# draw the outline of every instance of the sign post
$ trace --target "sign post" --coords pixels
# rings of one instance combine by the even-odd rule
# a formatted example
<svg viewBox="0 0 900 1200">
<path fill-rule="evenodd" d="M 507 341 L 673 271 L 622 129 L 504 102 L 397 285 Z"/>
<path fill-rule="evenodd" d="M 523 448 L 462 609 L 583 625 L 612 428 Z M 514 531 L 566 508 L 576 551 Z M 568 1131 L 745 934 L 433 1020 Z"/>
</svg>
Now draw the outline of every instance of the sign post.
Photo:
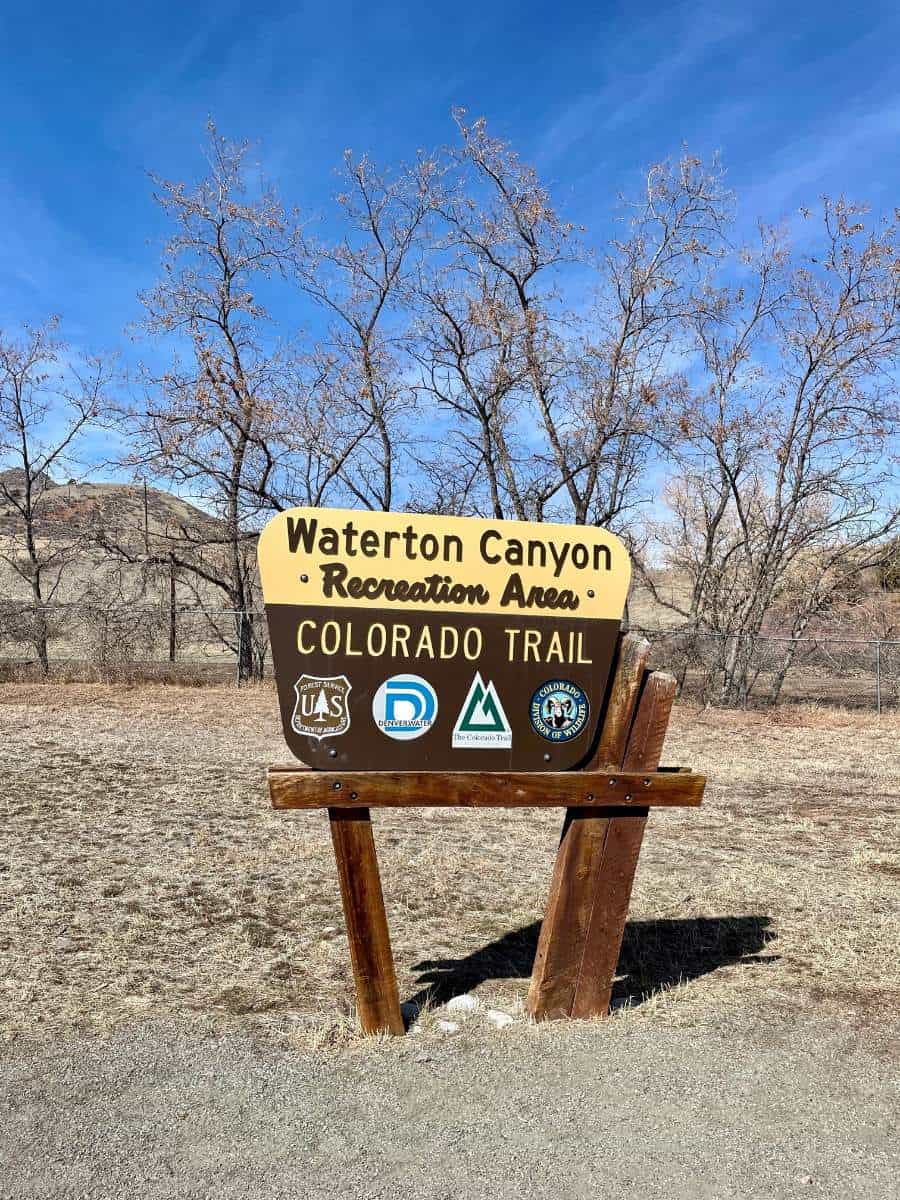
<svg viewBox="0 0 900 1200">
<path fill-rule="evenodd" d="M 369 810 L 386 806 L 563 806 L 567 811 L 527 1002 L 534 1018 L 597 1015 L 607 1009 L 648 807 L 700 804 L 704 780 L 686 771 L 656 771 L 676 685 L 671 676 L 646 671 L 649 644 L 618 632 L 630 578 L 629 554 L 613 534 L 591 527 L 317 509 L 294 509 L 272 518 L 260 537 L 259 558 L 283 727 L 288 747 L 307 769 L 272 767 L 268 776 L 275 808 L 328 808 L 347 925 L 361 1022 L 365 1031 L 403 1031 Z"/>
</svg>

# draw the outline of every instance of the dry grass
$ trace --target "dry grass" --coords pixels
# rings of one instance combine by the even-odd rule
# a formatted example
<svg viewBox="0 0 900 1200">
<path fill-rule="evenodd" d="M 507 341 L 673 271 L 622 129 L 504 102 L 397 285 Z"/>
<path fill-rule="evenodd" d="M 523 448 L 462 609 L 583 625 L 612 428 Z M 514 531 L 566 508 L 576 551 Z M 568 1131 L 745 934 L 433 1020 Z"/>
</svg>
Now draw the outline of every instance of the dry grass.
<svg viewBox="0 0 900 1200">
<path fill-rule="evenodd" d="M 6 1037 L 38 1037 L 172 1014 L 219 1028 L 231 1025 L 304 1042 L 352 1038 L 351 983 L 330 843 L 323 814 L 272 814 L 262 785 L 265 765 L 285 758 L 271 689 L 8 685 L 0 686 L 0 770 L 5 808 L 0 853 L 0 945 L 6 972 L 0 983 L 0 1026 Z M 783 708 L 770 716 L 681 709 L 675 713 L 665 759 L 707 771 L 710 781 L 703 809 L 652 815 L 637 881 L 616 997 L 622 1026 L 633 1020 L 757 1022 L 778 1011 L 814 1008 L 865 1024 L 897 1007 L 900 861 L 896 848 L 900 718 Z M 376 830 L 403 999 L 420 1003 L 469 989 L 509 1012 L 520 1013 L 559 825 L 557 813 L 420 811 L 378 813 Z"/>
</svg>

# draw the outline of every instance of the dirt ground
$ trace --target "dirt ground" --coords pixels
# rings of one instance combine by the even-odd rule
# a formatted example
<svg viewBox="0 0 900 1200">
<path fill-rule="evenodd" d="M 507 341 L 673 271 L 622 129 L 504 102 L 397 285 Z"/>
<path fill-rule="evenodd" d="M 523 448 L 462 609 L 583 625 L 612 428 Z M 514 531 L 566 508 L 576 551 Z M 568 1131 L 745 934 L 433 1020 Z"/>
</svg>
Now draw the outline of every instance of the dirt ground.
<svg viewBox="0 0 900 1200">
<path fill-rule="evenodd" d="M 705 770 L 710 780 L 702 809 L 653 813 L 643 848 L 611 1021 L 529 1026 L 522 1007 L 559 827 L 558 813 L 389 811 L 376 814 L 376 832 L 401 991 L 413 1029 L 408 1039 L 372 1044 L 354 1031 L 351 976 L 325 815 L 272 813 L 262 782 L 267 763 L 286 760 L 271 689 L 8 684 L 0 687 L 0 780 L 5 811 L 0 846 L 0 1038 L 0 1087 L 13 1114 L 0 1196 L 116 1195 L 133 1184 L 88 1157 L 81 1192 L 67 1175 L 34 1166 L 50 1116 L 77 1147 L 84 1120 L 129 1080 L 128 1104 L 151 1111 L 181 1070 L 181 1109 L 217 1123 L 217 1099 L 196 1082 L 232 1046 L 222 1088 L 237 1109 L 260 1101 L 239 1091 L 245 1057 L 265 1099 L 263 1062 L 317 1094 L 319 1127 L 358 1094 L 362 1129 L 334 1134 L 338 1184 L 283 1195 L 517 1195 L 452 1185 L 397 1191 L 390 1172 L 369 1186 L 360 1167 L 361 1139 L 376 1115 L 366 1097 L 378 1081 L 406 1089 L 401 1122 L 418 1120 L 412 1099 L 422 1089 L 463 1128 L 459 1097 L 440 1092 L 442 1072 L 463 1089 L 478 1075 L 478 1113 L 501 1112 L 494 1157 L 515 1149 L 504 1130 L 529 1078 L 546 1076 L 549 1108 L 541 1128 L 555 1139 L 574 1111 L 612 1112 L 607 1076 L 590 1061 L 615 1064 L 616 1088 L 659 1095 L 654 1073 L 687 1096 L 685 1113 L 710 1112 L 698 1085 L 698 1054 L 712 1055 L 704 1070 L 727 1092 L 729 1073 L 752 1061 L 756 1092 L 745 1102 L 815 1112 L 825 1088 L 835 1106 L 850 1083 L 844 1059 L 852 1055 L 866 1097 L 854 1099 L 866 1149 L 855 1175 L 791 1163 L 782 1180 L 812 1179 L 820 1194 L 874 1194 L 892 1142 L 876 1133 L 891 1103 L 885 1065 L 895 1051 L 900 988 L 900 868 L 896 821 L 900 788 L 900 718 L 789 707 L 764 715 L 677 708 L 663 760 Z M 553 1192 L 552 1156 L 532 1172 L 532 1194 L 590 1194 L 594 1158 L 581 1162 L 569 1193 Z M 257 1195 L 254 1190 L 202 1189 L 202 1172 L 153 1195 Z M 157 1062 L 166 1079 L 135 1100 L 134 1062 Z M 398 1155 L 429 1152 L 421 1139 L 395 1133 Z M 721 1182 L 688 1195 L 774 1194 L 749 1187 L 731 1191 Z M 490 1073 L 517 1083 L 510 1093 L 484 1091 Z M 452 996 L 472 994 L 472 1011 L 453 1010 Z M 631 1050 L 641 1067 L 628 1081 Z M 653 1136 L 647 1112 L 637 1124 Z"/>
<path fill-rule="evenodd" d="M 788 1029 L 766 1025 L 750 1037 L 643 1023 L 633 1027 L 580 1023 L 546 1036 L 515 1025 L 495 1036 L 411 1037 L 340 1052 L 285 1051 L 240 1035 L 206 1038 L 165 1023 L 124 1027 L 108 1039 L 68 1040 L 0 1060 L 0 1193 L 7 1200 L 165 1200 L 203 1197 L 212 1200 L 582 1200 L 794 1200 L 798 1197 L 873 1200 L 895 1196 L 899 1164 L 896 1130 L 897 1080 L 893 1065 L 820 1022 L 804 1020 Z"/>
</svg>

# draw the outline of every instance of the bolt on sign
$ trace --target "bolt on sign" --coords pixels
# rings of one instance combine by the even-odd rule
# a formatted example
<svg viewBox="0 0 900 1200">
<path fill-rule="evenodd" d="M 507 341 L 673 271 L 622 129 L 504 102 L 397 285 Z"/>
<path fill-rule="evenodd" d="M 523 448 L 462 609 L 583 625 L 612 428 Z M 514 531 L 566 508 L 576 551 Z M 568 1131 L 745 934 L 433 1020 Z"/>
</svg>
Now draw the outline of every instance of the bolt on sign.
<svg viewBox="0 0 900 1200">
<path fill-rule="evenodd" d="M 297 507 L 274 516 L 260 535 L 258 554 L 284 732 L 291 751 L 311 767 L 374 770 L 564 770 L 586 761 L 595 738 L 630 578 L 630 560 L 624 545 L 611 533 L 595 527 Z"/>
</svg>

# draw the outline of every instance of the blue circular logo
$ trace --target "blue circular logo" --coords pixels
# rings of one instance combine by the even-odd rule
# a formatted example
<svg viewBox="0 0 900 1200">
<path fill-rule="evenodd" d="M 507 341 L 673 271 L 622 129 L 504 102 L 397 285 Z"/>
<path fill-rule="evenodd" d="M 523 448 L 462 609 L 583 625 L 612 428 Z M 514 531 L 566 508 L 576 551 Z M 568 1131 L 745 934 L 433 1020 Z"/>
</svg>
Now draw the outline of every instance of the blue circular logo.
<svg viewBox="0 0 900 1200">
<path fill-rule="evenodd" d="M 590 709 L 587 695 L 580 687 L 567 680 L 550 680 L 541 685 L 532 696 L 530 707 L 531 724 L 536 732 L 548 741 L 561 742 L 572 740 L 583 731 L 587 723 Z"/>
<path fill-rule="evenodd" d="M 373 719 L 382 733 L 395 740 L 410 740 L 418 738 L 427 733 L 436 720 L 438 709 L 437 695 L 428 681 L 416 674 L 401 674 L 393 676 L 382 683 L 373 697 L 372 710 Z"/>
</svg>

